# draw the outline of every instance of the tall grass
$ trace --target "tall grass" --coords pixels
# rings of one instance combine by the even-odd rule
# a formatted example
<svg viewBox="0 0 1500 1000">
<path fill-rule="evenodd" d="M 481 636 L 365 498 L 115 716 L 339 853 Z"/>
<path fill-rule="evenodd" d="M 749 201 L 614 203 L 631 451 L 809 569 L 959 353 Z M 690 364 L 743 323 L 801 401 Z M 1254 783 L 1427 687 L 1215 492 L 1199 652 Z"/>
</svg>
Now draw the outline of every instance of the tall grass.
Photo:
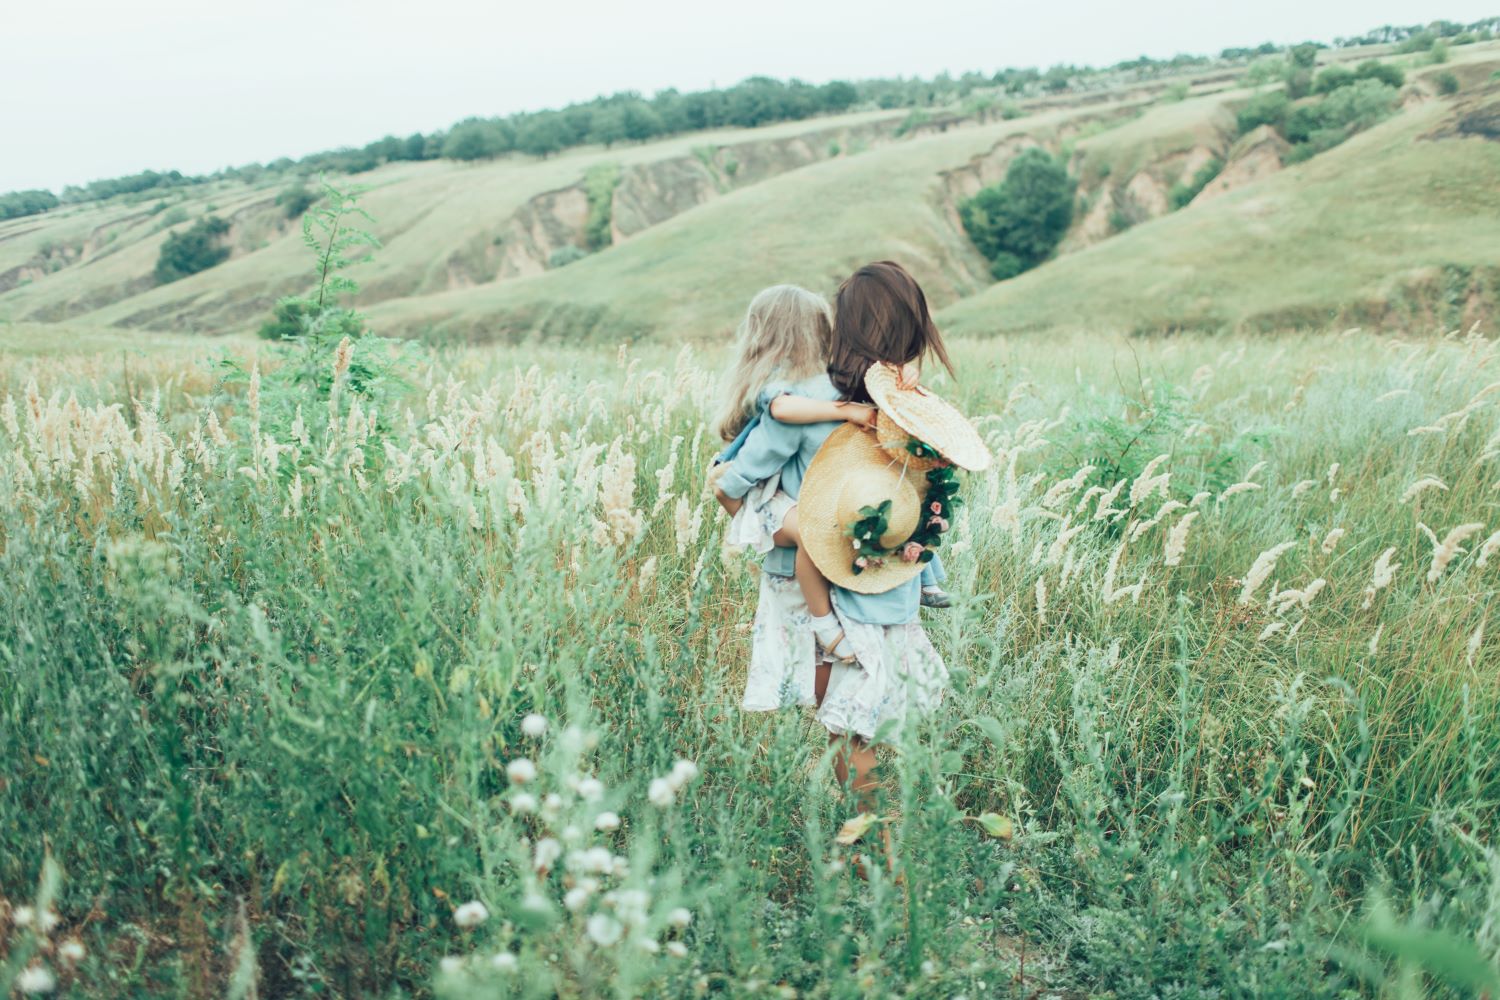
<svg viewBox="0 0 1500 1000">
<path fill-rule="evenodd" d="M 390 370 L 374 341 L 329 354 L 326 396 L 249 366 L 243 378 L 164 356 L 120 373 L 95 358 L 13 362 L 0 383 L 0 987 L 39 985 L 40 969 L 70 996 L 1033 996 L 1045 988 L 1118 996 L 1463 996 L 1495 985 L 1500 889 L 1491 837 L 1500 794 L 1497 696 L 1500 466 L 1496 346 L 1480 337 L 1411 342 L 1355 334 L 1275 340 L 962 343 L 959 385 L 935 383 L 975 414 L 999 461 L 964 485 L 968 501 L 946 553 L 959 606 L 927 621 L 954 674 L 946 704 L 884 753 L 879 817 L 891 830 L 900 877 L 859 878 L 836 834 L 853 812 L 835 784 L 820 735 L 802 714 L 739 712 L 756 581 L 748 560 L 721 546 L 722 520 L 702 490 L 714 377 L 690 355 L 560 353 L 549 369 L 510 367 L 525 354 L 479 351 L 426 360 L 396 379 L 350 383 L 349 370 Z"/>
</svg>

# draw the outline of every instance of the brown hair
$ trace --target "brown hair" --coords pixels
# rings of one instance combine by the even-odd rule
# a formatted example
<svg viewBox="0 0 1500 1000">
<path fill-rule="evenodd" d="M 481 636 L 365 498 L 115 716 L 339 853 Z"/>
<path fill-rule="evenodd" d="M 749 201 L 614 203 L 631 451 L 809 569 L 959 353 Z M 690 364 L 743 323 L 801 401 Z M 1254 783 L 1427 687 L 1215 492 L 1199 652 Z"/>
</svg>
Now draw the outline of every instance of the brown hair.
<svg viewBox="0 0 1500 1000">
<path fill-rule="evenodd" d="M 829 355 L 828 374 L 843 398 L 869 403 L 863 377 L 871 365 L 880 362 L 898 366 L 919 360 L 930 351 L 952 374 L 953 368 L 920 286 L 899 263 L 881 260 L 862 267 L 842 283 L 837 293 L 835 319 Z"/>
</svg>

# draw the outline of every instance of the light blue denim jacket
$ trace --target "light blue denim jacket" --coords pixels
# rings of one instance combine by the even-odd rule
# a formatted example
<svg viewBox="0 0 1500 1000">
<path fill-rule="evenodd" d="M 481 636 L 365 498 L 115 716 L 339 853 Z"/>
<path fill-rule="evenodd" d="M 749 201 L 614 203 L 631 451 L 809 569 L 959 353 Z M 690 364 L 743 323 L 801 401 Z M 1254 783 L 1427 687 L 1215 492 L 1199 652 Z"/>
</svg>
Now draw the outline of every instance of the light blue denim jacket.
<svg viewBox="0 0 1500 1000">
<path fill-rule="evenodd" d="M 779 395 L 788 394 L 829 401 L 842 398 L 825 373 L 800 382 L 772 382 L 757 396 L 757 414 L 737 438 L 715 460 L 729 464 L 719 480 L 719 488 L 730 498 L 742 498 L 755 484 L 780 471 L 780 488 L 795 500 L 799 496 L 801 484 L 809 464 L 829 435 L 841 425 L 840 421 L 798 425 L 782 423 L 769 414 L 769 404 Z M 946 575 L 937 557 L 925 566 L 921 576 L 882 594 L 862 594 L 834 586 L 834 597 L 839 609 L 855 621 L 880 625 L 902 625 L 918 617 L 921 587 L 940 583 Z M 766 555 L 762 564 L 764 572 L 783 577 L 794 576 L 796 548 L 777 547 Z"/>
</svg>

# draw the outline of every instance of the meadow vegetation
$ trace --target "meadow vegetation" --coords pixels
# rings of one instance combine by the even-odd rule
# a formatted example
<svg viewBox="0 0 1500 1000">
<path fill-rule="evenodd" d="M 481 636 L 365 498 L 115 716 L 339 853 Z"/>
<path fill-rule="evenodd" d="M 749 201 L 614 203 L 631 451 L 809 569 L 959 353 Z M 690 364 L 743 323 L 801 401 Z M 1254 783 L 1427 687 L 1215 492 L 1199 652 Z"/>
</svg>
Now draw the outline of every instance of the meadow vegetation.
<svg viewBox="0 0 1500 1000">
<path fill-rule="evenodd" d="M 1464 996 L 1495 987 L 1497 664 L 1492 610 L 1500 593 L 1500 351 L 1482 336 L 1413 340 L 1354 333 L 1260 338 L 959 342 L 959 381 L 933 380 L 975 416 L 999 461 L 963 485 L 968 500 L 946 552 L 960 606 L 927 621 L 955 676 L 938 716 L 891 737 L 878 816 L 892 831 L 901 880 L 856 878 L 838 832 L 853 817 L 806 716 L 739 712 L 755 578 L 747 559 L 722 548 L 723 521 L 701 487 L 717 358 L 643 350 L 555 352 L 544 370 L 524 348 L 417 354 L 375 339 L 306 341 L 305 355 L 236 349 L 228 363 L 193 363 L 178 347 L 121 364 L 109 355 L 8 355 L 0 369 L 0 755 L 0 989 L 49 977 L 69 996 L 315 996 L 1034 996 L 1039 988 L 1128 996 Z"/>
</svg>

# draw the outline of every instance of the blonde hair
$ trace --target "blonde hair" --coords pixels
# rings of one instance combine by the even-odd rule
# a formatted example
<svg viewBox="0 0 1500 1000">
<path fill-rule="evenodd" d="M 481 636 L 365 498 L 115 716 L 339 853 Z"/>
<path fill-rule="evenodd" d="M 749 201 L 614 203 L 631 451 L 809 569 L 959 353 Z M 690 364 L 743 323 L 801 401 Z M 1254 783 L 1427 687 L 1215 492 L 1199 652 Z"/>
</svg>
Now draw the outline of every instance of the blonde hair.
<svg viewBox="0 0 1500 1000">
<path fill-rule="evenodd" d="M 833 324 L 832 308 L 824 297 L 795 285 L 777 285 L 761 291 L 752 300 L 736 334 L 736 357 L 724 380 L 724 406 L 714 428 L 726 442 L 738 435 L 753 414 L 758 394 L 775 376 L 795 382 L 825 372 Z"/>
</svg>

